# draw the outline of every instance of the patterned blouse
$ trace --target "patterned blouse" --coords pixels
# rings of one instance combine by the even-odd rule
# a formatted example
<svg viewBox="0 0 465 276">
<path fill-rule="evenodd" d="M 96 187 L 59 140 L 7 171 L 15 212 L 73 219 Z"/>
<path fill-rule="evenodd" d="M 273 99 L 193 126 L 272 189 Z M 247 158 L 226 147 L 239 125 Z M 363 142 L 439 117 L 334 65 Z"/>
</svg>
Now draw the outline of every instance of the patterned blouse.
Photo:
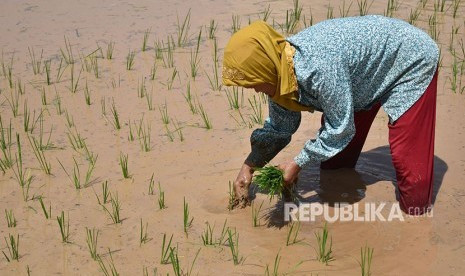
<svg viewBox="0 0 465 276">
<path fill-rule="evenodd" d="M 286 39 L 297 49 L 293 59 L 299 88 L 299 102 L 304 105 L 313 106 L 315 110 L 323 112 L 324 122 L 315 139 L 308 140 L 294 160 L 300 167 L 318 164 L 334 156 L 345 148 L 355 135 L 354 112 L 370 109 L 375 103 L 380 103 L 389 117 L 390 123 L 394 122 L 412 106 L 423 94 L 436 71 L 439 57 L 439 50 L 435 42 L 423 31 L 401 20 L 375 15 L 358 17 L 342 18 L 323 21 Z M 246 161 L 256 166 L 263 166 L 268 162 L 291 141 L 291 137 L 300 125 L 301 113 L 288 110 L 269 100 L 269 115 L 262 128 L 254 130 L 251 136 L 251 151 Z"/>
</svg>

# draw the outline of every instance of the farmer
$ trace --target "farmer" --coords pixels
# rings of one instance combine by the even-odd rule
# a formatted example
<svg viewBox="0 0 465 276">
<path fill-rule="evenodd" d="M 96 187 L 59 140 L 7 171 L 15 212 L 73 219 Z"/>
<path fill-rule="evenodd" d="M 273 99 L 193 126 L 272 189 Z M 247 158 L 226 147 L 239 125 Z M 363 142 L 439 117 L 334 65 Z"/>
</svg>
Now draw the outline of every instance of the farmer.
<svg viewBox="0 0 465 276">
<path fill-rule="evenodd" d="M 432 195 L 437 71 L 439 52 L 437 45 L 427 34 L 403 21 L 381 16 L 371 15 L 367 16 L 327 20 L 306 29 L 292 36 L 285 38 L 264 22 L 257 21 L 233 34 L 224 51 L 222 80 L 224 84 L 252 88 L 267 95 L 269 99 L 269 115 L 262 128 L 254 130 L 251 136 L 251 151 L 241 168 L 234 185 L 236 199 L 244 206 L 248 201 L 248 190 L 255 168 L 263 166 L 278 154 L 291 141 L 291 137 L 301 124 L 301 111 L 322 112 L 321 126 L 314 140 L 308 140 L 302 149 L 294 158 L 278 166 L 284 173 L 285 184 L 290 187 L 294 184 L 301 169 L 307 166 L 319 165 L 321 169 L 354 168 L 371 125 L 381 106 L 389 117 L 389 141 L 393 164 L 395 168 L 401 209 L 408 214 L 419 215 L 427 211 L 431 206 Z"/>
</svg>

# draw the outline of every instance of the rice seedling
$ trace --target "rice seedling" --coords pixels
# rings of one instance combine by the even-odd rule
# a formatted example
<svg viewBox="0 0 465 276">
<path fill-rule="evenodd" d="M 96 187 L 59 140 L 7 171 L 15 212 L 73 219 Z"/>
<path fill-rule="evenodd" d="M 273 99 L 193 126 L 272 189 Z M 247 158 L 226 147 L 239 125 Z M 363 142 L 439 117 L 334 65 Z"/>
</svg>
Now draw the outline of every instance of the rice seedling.
<svg viewBox="0 0 465 276">
<path fill-rule="evenodd" d="M 243 100 L 243 88 L 241 88 L 242 90 L 241 96 L 239 99 L 239 89 L 237 86 L 233 86 L 231 90 L 228 88 L 226 88 L 226 94 L 230 108 L 233 109 L 238 109 L 242 106 Z"/>
<path fill-rule="evenodd" d="M 169 124 L 170 120 L 168 113 L 168 109 L 167 104 L 165 99 L 165 104 L 163 106 L 159 106 L 159 109 L 161 116 L 163 124 L 165 125 Z"/>
<path fill-rule="evenodd" d="M 334 258 L 332 255 L 332 238 L 330 238 L 329 243 L 328 245 L 328 231 L 326 222 L 322 232 L 323 233 L 315 232 L 315 236 L 317 240 L 318 247 L 317 254 L 317 260 L 327 265 L 330 262 L 334 260 Z"/>
<path fill-rule="evenodd" d="M 11 91 L 10 89 L 10 98 L 6 97 L 5 98 L 9 105 L 12 112 L 13 117 L 16 118 L 18 114 L 19 108 L 19 98 L 20 94 L 18 93 L 13 93 L 12 89 Z"/>
<path fill-rule="evenodd" d="M 140 221 L 140 245 L 141 247 L 143 243 L 144 244 L 153 239 L 151 238 L 149 238 L 148 235 L 147 231 L 148 227 L 148 223 L 147 222 L 144 229 L 144 227 L 142 219 Z"/>
<path fill-rule="evenodd" d="M 43 201 L 42 196 L 39 196 L 38 199 L 41 206 L 41 208 L 43 211 L 45 218 L 47 219 L 51 218 L 52 215 L 51 204 L 49 206 L 48 211 Z"/>
<path fill-rule="evenodd" d="M 90 58 L 91 65 L 92 71 L 93 72 L 96 79 L 98 79 L 100 75 L 99 72 L 98 60 L 96 55 L 91 55 Z"/>
<path fill-rule="evenodd" d="M 62 56 L 63 59 L 68 65 L 73 64 L 75 63 L 74 54 L 73 56 L 72 46 L 69 40 L 66 36 L 64 36 L 65 44 L 65 50 L 62 49 L 64 48 L 60 48 L 60 49 Z"/>
<path fill-rule="evenodd" d="M 218 25 L 218 23 L 213 19 L 211 19 L 209 25 L 207 29 L 208 37 L 208 39 L 215 39 L 216 37 L 216 32 Z"/>
<path fill-rule="evenodd" d="M 108 188 L 108 182 L 107 180 L 103 182 L 102 183 L 101 187 L 102 191 L 102 202 L 96 192 L 95 195 L 96 195 L 98 202 L 98 204 L 101 205 L 108 203 L 110 200 L 111 195 Z"/>
<path fill-rule="evenodd" d="M 285 188 L 284 183 L 284 179 L 283 172 L 275 166 L 268 165 L 261 168 L 256 169 L 257 174 L 253 177 L 253 181 L 261 191 L 266 191 L 271 201 L 276 194 L 281 197 Z"/>
<path fill-rule="evenodd" d="M 170 261 L 170 250 L 173 236 L 172 234 L 168 242 L 166 238 L 166 233 L 164 233 L 163 236 L 162 242 L 161 253 L 160 264 L 168 264 Z"/>
<path fill-rule="evenodd" d="M 229 182 L 228 197 L 228 210 L 232 210 L 234 206 L 235 202 L 235 194 L 233 188 L 233 184 L 230 180 Z"/>
<path fill-rule="evenodd" d="M 24 100 L 23 117 L 23 129 L 25 132 L 29 132 L 32 133 L 35 128 L 36 125 L 39 118 L 36 118 L 35 113 L 35 109 L 31 121 L 31 114 L 27 104 L 27 99 Z"/>
<path fill-rule="evenodd" d="M 281 258 L 280 254 L 278 252 L 275 258 L 273 267 L 273 271 L 270 273 L 269 267 L 267 264 L 265 271 L 265 276 L 270 276 L 270 275 L 274 276 L 278 276 L 279 275 L 278 270 L 279 270 L 279 266 Z"/>
<path fill-rule="evenodd" d="M 410 12 L 408 21 L 411 25 L 415 25 L 415 23 L 418 19 L 420 15 L 421 11 L 418 6 L 414 9 L 416 10 L 411 9 Z"/>
<path fill-rule="evenodd" d="M 0 164 L 3 169 L 7 169 L 12 167 L 14 163 L 12 156 L 11 145 L 12 147 L 12 124 L 10 119 L 9 127 L 5 128 L 3 126 L 3 122 L 1 116 L 0 117 L 0 149 L 2 153 L 3 157 L 4 158 L 0 158 Z"/>
<path fill-rule="evenodd" d="M 124 178 L 127 179 L 131 177 L 130 173 L 129 175 L 128 164 L 128 154 L 126 154 L 126 155 L 121 152 L 119 158 L 119 162 L 122 172 Z"/>
<path fill-rule="evenodd" d="M 151 30 L 152 29 L 146 29 L 144 33 L 142 47 L 141 49 L 143 53 L 144 52 L 147 50 L 147 45 L 149 37 Z"/>
<path fill-rule="evenodd" d="M 461 4 L 461 1 L 463 0 L 453 0 L 452 7 L 453 8 L 452 11 L 452 15 L 454 19 L 457 17 L 457 13 L 459 8 Z"/>
<path fill-rule="evenodd" d="M 75 93 L 77 92 L 80 79 L 81 73 L 82 73 L 82 69 L 80 70 L 78 76 L 77 74 L 77 78 L 75 75 L 74 66 L 74 64 L 71 65 L 70 76 L 70 84 L 69 91 L 70 89 L 71 93 Z"/>
<path fill-rule="evenodd" d="M 5 257 L 7 261 L 7 262 L 11 262 L 13 260 L 19 261 L 19 250 L 18 252 L 19 246 L 19 235 L 16 236 L 16 239 L 13 235 L 9 234 L 9 238 L 4 237 L 8 251 L 9 254 L 7 255 L 3 250 L 2 252 Z"/>
<path fill-rule="evenodd" d="M 263 200 L 257 209 L 255 206 L 255 201 L 253 201 L 252 204 L 252 209 L 251 207 L 252 215 L 252 225 L 253 227 L 257 227 L 261 225 L 260 223 L 260 219 L 259 215 L 264 202 Z"/>
<path fill-rule="evenodd" d="M 271 9 L 269 3 L 268 6 L 263 10 L 264 11 L 260 13 L 261 15 L 260 19 L 266 22 L 269 18 L 271 14 Z"/>
<path fill-rule="evenodd" d="M 231 30 L 233 34 L 238 31 L 241 27 L 241 19 L 239 15 L 237 15 L 233 14 L 232 17 L 232 21 Z"/>
<path fill-rule="evenodd" d="M 104 209 L 109 215 L 114 224 L 121 223 L 122 221 L 120 217 L 121 205 L 121 204 L 118 198 L 118 194 L 116 192 L 115 196 L 111 195 L 111 199 L 110 200 L 112 208 L 111 211 L 103 205 L 101 205 Z"/>
<path fill-rule="evenodd" d="M 158 40 L 154 42 L 155 59 L 158 60 L 162 60 L 163 58 L 163 49 L 162 42 L 161 42 Z"/>
<path fill-rule="evenodd" d="M 329 2 L 327 9 L 327 14 L 326 18 L 329 19 L 333 19 L 334 17 L 333 13 L 334 9 Z"/>
<path fill-rule="evenodd" d="M 28 139 L 31 146 L 33 150 L 33 152 L 37 159 L 41 168 L 47 175 L 51 175 L 51 165 L 47 160 L 44 153 L 40 147 L 40 145 L 36 138 L 28 135 Z"/>
<path fill-rule="evenodd" d="M 168 79 L 166 85 L 167 85 L 167 89 L 170 90 L 171 90 L 175 79 L 178 75 L 178 70 L 174 67 L 171 75 Z"/>
<path fill-rule="evenodd" d="M 119 274 L 116 269 L 112 255 L 110 249 L 108 249 L 108 254 L 110 258 L 109 257 L 108 264 L 108 268 L 105 264 L 100 255 L 97 255 L 97 262 L 99 265 L 102 272 L 105 276 L 111 276 L 109 275 L 115 276 L 119 276 Z"/>
<path fill-rule="evenodd" d="M 5 209 L 5 216 L 8 228 L 13 228 L 17 226 L 17 221 L 14 215 L 12 210 L 11 209 L 9 210 Z"/>
<path fill-rule="evenodd" d="M 41 91 L 41 102 L 44 107 L 47 105 L 48 105 L 47 96 L 45 89 L 45 87 L 42 87 L 40 93 Z"/>
<path fill-rule="evenodd" d="M 35 52 L 33 47 L 28 47 L 29 54 L 33 71 L 33 74 L 36 75 L 41 73 L 42 64 L 43 52 L 43 48 L 40 54 L 40 57 L 36 57 Z"/>
<path fill-rule="evenodd" d="M 57 91 L 58 90 L 55 90 L 56 94 L 55 92 L 55 97 L 53 101 L 57 114 L 57 115 L 61 115 L 63 114 L 63 110 L 62 105 L 61 98 Z"/>
<path fill-rule="evenodd" d="M 152 111 L 154 109 L 153 104 L 153 95 L 152 90 L 151 92 L 146 94 L 146 100 L 147 106 L 149 111 Z"/>
<path fill-rule="evenodd" d="M 215 38 L 213 41 L 213 55 L 212 53 L 213 68 L 212 77 L 211 77 L 207 74 L 208 80 L 209 78 L 210 87 L 215 91 L 220 91 L 221 87 L 222 87 L 220 79 L 218 69 L 219 65 L 218 52 L 218 48 L 217 41 Z"/>
<path fill-rule="evenodd" d="M 255 95 L 253 95 L 253 101 L 249 98 L 248 100 L 253 112 L 254 113 L 250 115 L 250 119 L 255 123 L 261 125 L 263 125 L 264 121 L 261 102 L 256 99 Z"/>
<path fill-rule="evenodd" d="M 113 118 L 112 124 L 116 130 L 117 130 L 121 129 L 120 120 L 119 121 L 119 116 L 118 112 L 116 108 L 115 102 L 113 99 L 112 104 L 110 107 L 110 110 L 113 116 L 112 118 Z"/>
<path fill-rule="evenodd" d="M 53 125 L 51 126 L 48 137 L 47 138 L 45 137 L 44 124 L 45 119 L 44 118 L 43 113 L 41 113 L 41 114 L 39 117 L 39 135 L 38 133 L 39 138 L 38 143 L 39 141 L 39 146 L 42 151 L 51 149 L 55 148 L 54 144 L 50 141 L 53 130 Z"/>
<path fill-rule="evenodd" d="M 156 59 L 153 63 L 152 67 L 151 68 L 150 74 L 150 78 L 152 81 L 155 80 L 156 76 L 156 74 L 158 67 L 158 62 L 157 64 Z"/>
<path fill-rule="evenodd" d="M 187 103 L 192 114 L 197 114 L 197 109 L 195 104 L 194 104 L 192 95 L 191 90 L 191 86 L 189 81 L 186 86 L 186 92 L 183 96 Z"/>
<path fill-rule="evenodd" d="M 99 256 L 97 252 L 97 246 L 98 242 L 99 230 L 95 229 L 96 228 L 90 229 L 86 227 L 86 241 L 91 257 L 93 260 L 97 261 Z"/>
<path fill-rule="evenodd" d="M 86 144 L 85 143 L 85 139 L 83 138 L 82 137 L 78 130 L 75 127 L 75 131 L 72 131 L 71 128 L 68 127 L 68 131 L 66 133 L 70 145 L 73 149 L 73 150 L 77 151 L 84 148 Z"/>
<path fill-rule="evenodd" d="M 25 95 L 26 89 L 25 83 L 23 86 L 21 79 L 19 78 L 17 78 L 17 83 L 15 87 L 16 93 L 20 95 Z"/>
<path fill-rule="evenodd" d="M 2 57 L 1 61 L 2 67 L 3 76 L 8 80 L 9 87 L 12 89 L 14 85 L 13 80 L 13 75 L 12 73 L 13 69 L 14 55 L 11 56 L 10 63 L 5 65 L 3 51 L 2 52 Z"/>
<path fill-rule="evenodd" d="M 187 237 L 189 228 L 192 226 L 192 221 L 193 223 L 194 218 L 190 216 L 189 207 L 189 206 L 184 197 L 183 200 L 183 229 Z"/>
<path fill-rule="evenodd" d="M 144 124 L 143 122 L 143 118 L 142 118 L 139 123 L 137 130 L 138 139 L 142 150 L 145 152 L 149 152 L 151 149 L 151 127 L 150 123 L 148 123 Z"/>
<path fill-rule="evenodd" d="M 177 45 L 178 47 L 182 47 L 186 45 L 188 41 L 188 34 L 190 27 L 190 20 L 191 10 L 190 8 L 184 19 L 182 23 L 180 22 L 178 14 L 177 17 L 176 29 L 177 31 Z"/>
<path fill-rule="evenodd" d="M 202 104 L 199 103 L 198 106 L 199 112 L 204 124 L 204 127 L 207 129 L 212 129 L 212 125 L 207 113 L 204 109 Z"/>
<path fill-rule="evenodd" d="M 298 240 L 298 236 L 300 229 L 301 226 L 300 222 L 293 222 L 289 224 L 289 228 L 286 241 L 286 246 L 290 246 L 290 245 L 298 243 L 302 241 L 303 239 Z"/>
<path fill-rule="evenodd" d="M 342 7 L 339 7 L 340 18 L 341 17 L 347 17 L 349 14 L 349 12 L 353 2 L 351 1 L 349 5 L 346 8 L 346 4 L 345 0 L 343 0 L 342 5 Z"/>
<path fill-rule="evenodd" d="M 60 82 L 66 67 L 67 66 L 63 66 L 63 58 L 61 58 L 60 61 L 60 63 L 57 70 L 56 81 L 57 83 Z M 48 81 L 47 84 L 49 85 Z"/>
<path fill-rule="evenodd" d="M 458 33 L 460 27 L 458 26 L 459 27 L 452 26 L 451 29 L 452 29 L 451 31 L 449 47 L 449 51 L 455 56 L 454 50 L 454 46 L 455 38 Z"/>
<path fill-rule="evenodd" d="M 149 272 L 147 267 L 144 267 L 143 270 L 143 276 L 149 276 Z M 151 275 L 156 276 L 157 274 L 158 269 L 157 268 L 153 268 L 152 272 L 153 274 Z"/>
<path fill-rule="evenodd" d="M 369 0 L 357 0 L 358 8 L 360 17 L 368 14 L 370 8 L 374 1 L 374 0 L 371 1 L 371 3 L 368 3 Z"/>
<path fill-rule="evenodd" d="M 432 15 L 429 16 L 429 33 L 431 37 L 432 38 L 437 41 L 439 37 L 439 33 L 440 33 L 438 26 L 438 22 L 436 10 L 435 11 Z"/>
<path fill-rule="evenodd" d="M 175 247 L 171 247 L 170 250 L 170 261 L 172 265 L 173 271 L 176 276 L 182 276 L 180 275 L 187 276 L 192 275 L 192 270 L 194 266 L 196 260 L 200 252 L 200 248 L 197 252 L 195 256 L 191 265 L 189 265 L 185 272 L 182 268 L 181 270 L 178 254 L 178 248 L 177 246 Z"/>
<path fill-rule="evenodd" d="M 387 7 L 384 13 L 384 15 L 390 17 L 394 17 L 394 13 L 399 9 L 400 5 L 400 3 L 396 0 L 388 0 Z"/>
<path fill-rule="evenodd" d="M 80 169 L 78 164 L 75 158 L 73 157 L 74 164 L 73 168 L 73 172 L 72 176 L 71 176 L 60 161 L 58 160 L 59 163 L 63 169 L 65 173 L 73 184 L 76 190 L 87 187 L 90 183 L 91 176 L 93 171 L 95 168 L 95 163 L 89 162 L 87 171 L 86 173 L 84 182 L 81 180 Z"/>
<path fill-rule="evenodd" d="M 159 209 L 161 210 L 166 208 L 164 195 L 164 191 L 161 188 L 160 182 L 158 182 L 158 196 L 159 194 L 158 201 Z"/>
<path fill-rule="evenodd" d="M 213 236 L 214 225 L 213 228 L 209 223 L 207 220 L 206 224 L 206 228 L 202 234 L 201 233 L 201 238 L 204 246 L 214 245 Z"/>
<path fill-rule="evenodd" d="M 170 131 L 167 124 L 166 126 L 165 124 L 165 128 L 166 136 L 167 136 L 169 141 L 172 142 L 173 142 L 175 137 L 174 136 L 173 132 Z"/>
<path fill-rule="evenodd" d="M 139 98 L 143 98 L 146 94 L 145 78 L 143 76 L 139 82 L 138 80 L 138 85 L 137 94 Z"/>
<path fill-rule="evenodd" d="M 115 43 L 116 42 L 110 41 L 109 42 L 107 45 L 106 54 L 106 59 L 110 60 L 113 59 L 113 55 Z"/>
<path fill-rule="evenodd" d="M 132 70 L 135 62 L 135 55 L 136 55 L 135 51 L 132 51 L 130 49 L 126 57 L 126 68 L 128 71 Z"/>
<path fill-rule="evenodd" d="M 177 121 L 172 120 L 172 123 L 175 128 L 175 130 L 174 130 L 178 135 L 179 139 L 181 142 L 184 141 L 184 137 L 183 130 L 182 132 L 183 127 L 181 127 L 179 121 L 175 120 Z"/>
<path fill-rule="evenodd" d="M 361 275 L 364 276 L 370 276 L 371 274 L 371 266 L 373 254 L 374 249 L 369 247 L 365 245 L 365 247 L 362 247 L 360 251 L 360 254 L 361 258 L 359 262 L 359 263 L 361 270 Z"/>
<path fill-rule="evenodd" d="M 57 222 L 58 222 L 63 243 L 68 243 L 70 242 L 69 221 L 69 213 L 68 215 L 68 219 L 65 218 L 64 211 L 62 211 L 60 216 L 57 216 Z"/>
<path fill-rule="evenodd" d="M 83 150 L 84 148 L 84 152 L 83 154 L 85 158 L 90 164 L 90 165 L 95 166 L 98 156 L 99 155 L 96 155 L 92 152 L 91 152 L 86 144 L 84 144 Z"/>
<path fill-rule="evenodd" d="M 232 256 L 234 265 L 238 265 L 239 264 L 243 261 L 243 257 L 240 257 L 239 254 L 239 233 L 237 233 L 234 229 L 234 233 L 229 227 L 227 231 L 228 239 L 228 245 L 230 249 Z"/>
<path fill-rule="evenodd" d="M 17 132 L 16 136 L 17 144 L 17 150 L 15 166 L 16 164 L 16 169 L 17 170 L 13 169 L 13 172 L 19 184 L 22 189 L 23 198 L 26 202 L 29 198 L 29 192 L 30 186 L 32 182 L 32 177 L 29 172 L 29 171 L 24 169 L 23 166 L 22 153 L 22 149 L 20 141 L 19 135 Z"/>
<path fill-rule="evenodd" d="M 191 76 L 195 81 L 195 79 L 198 74 L 199 65 L 200 61 L 199 54 L 199 50 L 201 39 L 202 29 L 200 29 L 199 34 L 197 39 L 197 43 L 194 52 L 191 48 L 190 55 L 190 72 Z"/>
<path fill-rule="evenodd" d="M 167 47 L 166 47 L 167 49 L 165 53 L 166 54 L 162 56 L 163 63 L 165 68 L 170 68 L 174 67 L 174 63 L 173 52 L 175 45 L 171 43 L 171 39 L 168 37 Z"/>
<path fill-rule="evenodd" d="M 170 262 L 172 265 L 173 271 L 176 276 L 180 276 L 181 275 L 181 271 L 178 254 L 178 247 L 176 246 L 170 248 L 170 252 L 169 256 Z"/>
<path fill-rule="evenodd" d="M 152 175 L 149 181 L 148 191 L 148 195 L 154 195 L 154 173 L 152 173 Z"/>
</svg>

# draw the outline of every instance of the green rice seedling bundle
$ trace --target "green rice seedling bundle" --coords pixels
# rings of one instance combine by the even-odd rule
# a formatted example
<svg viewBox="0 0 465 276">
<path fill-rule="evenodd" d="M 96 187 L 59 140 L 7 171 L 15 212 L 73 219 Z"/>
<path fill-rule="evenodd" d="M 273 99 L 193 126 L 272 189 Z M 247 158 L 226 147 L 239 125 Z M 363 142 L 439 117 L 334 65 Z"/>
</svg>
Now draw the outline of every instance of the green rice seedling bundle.
<svg viewBox="0 0 465 276">
<path fill-rule="evenodd" d="M 285 188 L 284 183 L 284 176 L 282 171 L 275 166 L 268 165 L 261 168 L 256 169 L 257 175 L 254 176 L 253 181 L 261 191 L 266 191 L 271 199 L 277 194 L 281 198 Z"/>
</svg>

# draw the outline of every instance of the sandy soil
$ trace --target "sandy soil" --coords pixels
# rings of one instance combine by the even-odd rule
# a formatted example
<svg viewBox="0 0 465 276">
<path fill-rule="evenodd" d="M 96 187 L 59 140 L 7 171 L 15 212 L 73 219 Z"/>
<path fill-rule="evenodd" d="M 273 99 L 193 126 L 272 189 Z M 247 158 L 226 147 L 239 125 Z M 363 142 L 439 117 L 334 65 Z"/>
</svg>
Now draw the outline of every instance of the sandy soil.
<svg viewBox="0 0 465 276">
<path fill-rule="evenodd" d="M 4 0 L 0 5 L 0 43 L 2 51 L 0 77 L 0 105 L 5 147 L 0 156 L 3 161 L 11 160 L 12 167 L 0 172 L 0 211 L 11 210 L 17 222 L 16 227 L 8 228 L 6 216 L 0 220 L 0 249 L 11 259 L 7 246 L 8 236 L 19 237 L 19 260 L 8 262 L 2 253 L 0 260 L 0 275 L 103 275 L 100 264 L 91 258 L 86 241 L 86 228 L 99 230 L 97 250 L 103 264 L 109 271 L 112 261 L 117 272 L 123 275 L 153 275 L 154 270 L 163 275 L 174 272 L 171 264 L 160 264 L 163 234 L 173 236 L 172 247 L 177 246 L 180 268 L 187 274 L 192 266 L 192 275 L 263 275 L 268 264 L 271 273 L 279 253 L 279 274 L 304 275 L 360 275 L 360 249 L 366 245 L 374 249 L 371 271 L 373 275 L 461 275 L 465 269 L 464 208 L 465 189 L 463 184 L 465 163 L 464 96 L 452 91 L 452 48 L 463 61 L 463 50 L 465 2 L 461 2 L 454 20 L 452 1 L 445 1 L 445 10 L 437 12 L 437 39 L 442 51 L 438 98 L 434 217 L 408 218 L 404 221 L 336 222 L 328 224 L 334 260 L 325 266 L 316 259 L 316 233 L 320 233 L 326 221 L 321 218 L 314 222 L 302 222 L 298 237 L 301 242 L 286 246 L 286 240 L 290 226 L 283 221 L 281 204 L 259 192 L 255 193 L 255 208 L 263 202 L 258 227 L 252 227 L 252 207 L 228 212 L 228 183 L 233 181 L 249 149 L 249 135 L 258 125 L 251 120 L 253 112 L 248 100 L 262 100 L 251 91 L 242 91 L 240 112 L 230 108 L 225 89 L 214 90 L 209 82 L 214 79 L 214 44 L 207 34 L 211 20 L 215 21 L 219 64 L 224 46 L 231 34 L 234 15 L 244 27 L 249 21 L 261 18 L 268 4 L 271 10 L 268 22 L 285 23 L 286 10 L 292 10 L 293 1 L 164 1 L 70 1 Z M 314 167 L 301 172 L 298 188 L 305 202 L 314 202 L 360 195 L 354 192 L 367 189 L 362 197 L 354 198 L 362 206 L 367 203 L 395 203 L 394 175 L 387 142 L 387 118 L 381 111 L 371 130 L 356 170 L 324 174 Z M 292 143 L 271 162 L 277 164 L 296 155 L 305 141 L 314 136 L 318 128 L 319 115 L 305 114 L 303 122 Z M 214 226 L 213 235 L 215 240 L 219 238 L 223 224 L 239 234 L 239 256 L 243 261 L 235 266 L 227 241 L 220 245 L 204 246 L 201 237 L 208 223 Z M 401 1 L 393 16 L 407 20 L 412 10 L 419 6 L 420 13 L 416 25 L 434 34 L 428 23 L 434 13 L 434 1 Z M 332 8 L 334 17 L 339 17 L 344 1 L 301 3 L 307 24 L 324 20 Z M 113 198 L 119 197 L 121 222 L 115 224 L 99 202 L 105 181 Z M 174 67 L 165 66 L 168 60 L 167 42 L 178 40 L 177 27 L 191 11 L 187 42 L 173 50 Z M 45 174 L 33 152 L 29 137 L 40 138 L 41 120 L 44 144 L 50 146 L 42 151 L 51 167 L 51 175 Z M 82 184 L 90 163 L 89 156 L 98 156 L 86 187 L 76 190 L 70 177 L 78 164 Z M 28 192 L 18 184 L 18 147 L 16 133 L 21 144 L 23 172 L 33 177 Z M 197 37 L 201 28 L 198 75 L 194 80 L 190 75 L 191 53 L 195 52 Z M 69 243 L 63 243 L 57 218 L 63 210 L 69 228 Z M 183 198 L 187 203 L 193 222 L 186 235 L 183 229 Z M 71 133 L 82 136 L 90 155 L 83 149 L 73 149 L 69 139 Z M 375 1 L 368 13 L 383 14 L 389 1 Z M 127 155 L 130 178 L 124 178 L 120 165 L 120 155 Z M 74 67 L 62 60 L 69 45 L 73 54 Z M 160 211 L 158 183 L 164 192 L 166 208 Z M 127 56 L 132 50 L 135 54 L 133 69 L 126 70 Z M 26 132 L 23 125 L 28 111 L 34 130 Z M 34 74 L 31 51 L 41 63 L 38 74 Z M 115 130 L 112 103 L 119 116 L 121 129 Z M 212 129 L 206 128 L 200 112 L 201 106 L 211 123 Z M 47 220 L 39 201 L 40 196 L 52 214 Z M 195 113 L 191 112 L 186 97 L 189 84 Z M 353 1 L 347 14 L 359 15 L 357 1 Z M 143 151 L 140 137 L 151 138 L 148 151 Z M 45 61 L 50 61 L 50 85 L 46 81 Z M 156 59 L 157 45 L 163 45 L 163 59 Z M 465 86 L 465 77 L 458 73 L 458 90 Z M 140 243 L 141 221 L 148 241 Z M 105 58 L 111 43 L 115 46 L 112 59 Z M 147 50 L 142 52 L 143 37 L 147 33 Z M 163 109 L 168 113 L 169 123 L 163 124 Z M 154 194 L 148 191 L 153 174 Z M 155 63 L 157 69 L 153 81 L 150 74 Z M 175 67 L 178 73 L 174 81 L 169 83 Z M 262 104 L 262 115 L 267 116 L 266 104 Z M 90 106 L 85 101 L 85 93 L 90 94 Z M 451 46 L 451 33 L 458 29 Z M 106 202 L 105 207 L 111 212 L 111 204 Z M 302 17 L 298 30 L 304 26 Z M 75 121 L 71 127 L 68 119 Z"/>
</svg>

